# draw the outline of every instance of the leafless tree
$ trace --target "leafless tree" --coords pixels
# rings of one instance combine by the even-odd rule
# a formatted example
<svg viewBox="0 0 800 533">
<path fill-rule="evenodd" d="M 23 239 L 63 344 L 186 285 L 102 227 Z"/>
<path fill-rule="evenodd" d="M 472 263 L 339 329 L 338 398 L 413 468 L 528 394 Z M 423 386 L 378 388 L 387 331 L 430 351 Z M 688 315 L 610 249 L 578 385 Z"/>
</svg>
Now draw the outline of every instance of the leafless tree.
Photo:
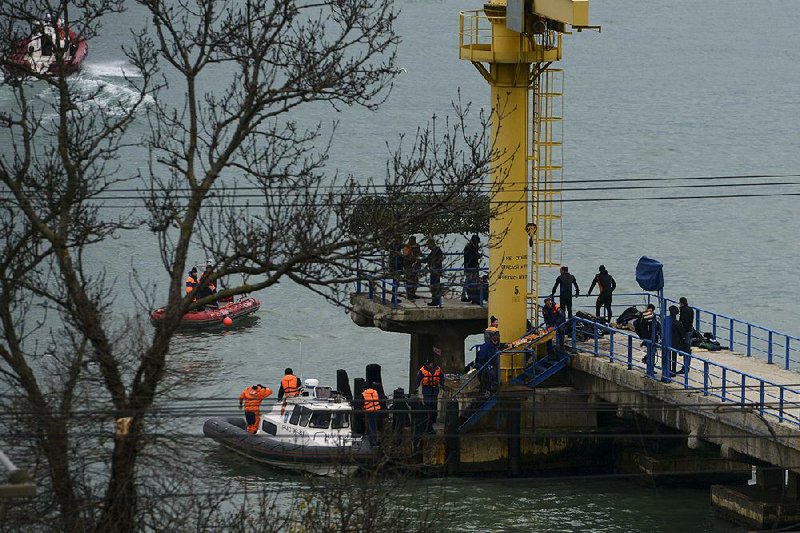
<svg viewBox="0 0 800 533">
<path fill-rule="evenodd" d="M 252 292 L 288 278 L 338 303 L 344 283 L 355 279 L 357 255 L 382 248 L 412 222 L 401 215 L 368 231 L 350 232 L 358 198 L 385 193 L 399 202 L 410 193 L 436 198 L 412 217 L 432 218 L 464 208 L 463 195 L 479 188 L 496 155 L 487 142 L 484 122 L 471 134 L 466 119 L 468 106 L 455 105 L 452 118 L 431 120 L 411 139 L 400 142 L 381 180 L 339 176 L 326 168 L 332 136 L 323 124 L 307 129 L 293 120 L 293 111 L 303 106 L 327 104 L 333 109 L 355 106 L 377 109 L 389 93 L 395 75 L 396 15 L 392 0 L 237 0 L 106 0 L 94 1 L 8 0 L 0 3 L 0 40 L 7 51 L 44 12 L 63 18 L 76 33 L 90 40 L 101 32 L 102 18 L 144 9 L 153 24 L 132 33 L 123 51 L 137 73 L 126 78 L 132 97 L 112 109 L 93 105 L 97 92 L 78 91 L 66 76 L 6 77 L 6 89 L 14 94 L 14 105 L 0 110 L 3 143 L 0 152 L 0 232 L 3 244 L 0 260 L 0 374 L 3 380 L 2 406 L 9 444 L 31 443 L 43 495 L 34 503 L 36 523 L 68 531 L 133 531 L 159 508 L 145 459 L 152 444 L 147 428 L 157 423 L 157 395 L 166 388 L 173 335 L 186 311 L 221 297 Z M 117 296 L 114 281 L 85 258 L 109 240 L 140 234 L 147 229 L 157 237 L 165 276 L 171 280 L 164 319 L 154 331 L 134 318 L 121 321 L 110 312 Z M 215 279 L 243 274 L 243 282 L 197 302 L 183 293 L 182 283 L 191 253 L 213 258 Z M 144 209 L 110 210 L 103 206 L 131 187 L 140 191 Z M 132 176 L 118 161 L 122 150 L 139 150 L 148 171 Z M 149 124 L 150 134 L 143 142 L 127 134 L 132 123 Z M 212 73 L 226 75 L 227 86 L 217 91 L 205 83 Z M 142 282 L 143 295 L 152 294 L 153 287 Z M 48 98 L 33 98 L 48 86 Z"/>
</svg>

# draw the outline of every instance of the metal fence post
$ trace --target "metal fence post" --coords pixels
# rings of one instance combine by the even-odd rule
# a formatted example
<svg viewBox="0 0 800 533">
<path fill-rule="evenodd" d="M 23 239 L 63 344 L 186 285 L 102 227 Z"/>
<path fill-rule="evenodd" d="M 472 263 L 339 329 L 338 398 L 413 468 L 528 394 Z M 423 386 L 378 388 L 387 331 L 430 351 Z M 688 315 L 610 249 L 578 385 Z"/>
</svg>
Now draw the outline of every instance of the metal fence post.
<svg viewBox="0 0 800 533">
<path fill-rule="evenodd" d="M 749 357 L 751 356 L 752 336 L 752 326 L 749 322 L 747 325 L 747 351 L 746 355 Z"/>
<path fill-rule="evenodd" d="M 785 347 L 785 369 L 789 371 L 790 365 L 790 338 L 787 334 L 786 338 Z"/>
<path fill-rule="evenodd" d="M 594 351 L 593 355 L 596 356 L 599 354 L 599 345 L 598 341 L 599 341 L 597 324 L 596 320 L 593 324 L 594 346 Z"/>
<path fill-rule="evenodd" d="M 573 351 L 577 351 L 577 341 L 576 336 L 577 322 L 577 318 L 573 317 L 571 320 L 571 336 Z"/>
<path fill-rule="evenodd" d="M 759 395 L 759 412 L 762 417 L 764 413 L 765 390 L 765 384 L 763 380 L 760 380 Z"/>
<path fill-rule="evenodd" d="M 768 364 L 773 364 L 773 331 L 769 329 L 768 334 Z"/>
<path fill-rule="evenodd" d="M 721 398 L 723 402 L 726 401 L 726 379 L 727 369 L 726 367 L 722 367 L 722 377 L 721 394 Z"/>
<path fill-rule="evenodd" d="M 670 316 L 665 318 L 663 327 L 662 350 L 661 381 L 666 382 L 671 382 L 671 361 L 674 356 L 671 343 L 672 325 L 672 317 Z"/>
<path fill-rule="evenodd" d="M 709 368 L 709 364 L 708 361 L 704 361 L 703 368 L 703 395 L 708 397 Z"/>
<path fill-rule="evenodd" d="M 784 418 L 784 387 L 780 385 L 779 390 L 779 422 L 783 422 Z"/>
<path fill-rule="evenodd" d="M 714 314 L 712 314 L 712 335 L 716 340 L 717 336 L 717 316 L 714 312 Z"/>
<path fill-rule="evenodd" d="M 740 390 L 741 400 L 741 401 L 743 408 L 746 402 L 746 376 L 743 372 L 742 374 L 741 385 L 741 392 Z"/>
<path fill-rule="evenodd" d="M 633 341 L 633 337 L 632 335 L 628 335 L 627 350 L 627 367 L 629 371 L 633 368 L 632 359 Z"/>
<path fill-rule="evenodd" d="M 613 330 L 609 330 L 609 362 L 613 362 L 614 360 L 614 332 Z"/>
<path fill-rule="evenodd" d="M 734 319 L 730 318 L 729 343 L 729 350 L 733 351 L 734 349 L 734 341 L 735 323 Z"/>
</svg>

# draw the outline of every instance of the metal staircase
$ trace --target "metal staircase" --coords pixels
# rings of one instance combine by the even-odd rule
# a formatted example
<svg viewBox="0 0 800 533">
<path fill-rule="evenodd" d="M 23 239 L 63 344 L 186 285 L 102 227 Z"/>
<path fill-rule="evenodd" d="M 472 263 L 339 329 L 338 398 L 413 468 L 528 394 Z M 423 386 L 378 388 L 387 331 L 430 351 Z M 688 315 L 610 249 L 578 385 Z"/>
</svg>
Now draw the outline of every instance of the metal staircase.
<svg viewBox="0 0 800 533">
<path fill-rule="evenodd" d="M 541 359 L 529 366 L 515 378 L 510 381 L 512 383 L 534 388 L 538 386 L 569 364 L 571 357 L 564 349 L 557 349 L 555 354 Z M 472 413 L 459 425 L 459 433 L 463 433 L 476 424 L 483 416 L 494 408 L 498 402 L 499 391 L 495 391 L 485 398 L 475 400 L 476 407 L 467 409 Z"/>
<path fill-rule="evenodd" d="M 561 349 L 555 355 L 546 357 L 541 359 L 534 364 L 529 366 L 524 372 L 512 380 L 512 383 L 524 385 L 533 388 L 538 386 L 543 382 L 569 364 L 570 356 Z"/>
</svg>

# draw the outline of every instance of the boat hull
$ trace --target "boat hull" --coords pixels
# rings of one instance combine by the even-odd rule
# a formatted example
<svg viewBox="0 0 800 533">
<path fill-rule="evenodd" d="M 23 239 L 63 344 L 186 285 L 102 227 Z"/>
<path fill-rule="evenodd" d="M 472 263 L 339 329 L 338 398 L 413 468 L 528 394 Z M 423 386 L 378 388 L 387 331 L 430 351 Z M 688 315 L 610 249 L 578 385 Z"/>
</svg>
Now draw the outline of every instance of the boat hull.
<svg viewBox="0 0 800 533">
<path fill-rule="evenodd" d="M 6 63 L 4 70 L 9 76 L 20 78 L 28 78 L 36 75 L 48 77 L 61 75 L 65 76 L 73 74 L 80 70 L 83 62 L 88 54 L 88 44 L 86 40 L 78 36 L 74 31 L 70 30 L 69 35 L 72 44 L 68 58 L 59 62 L 53 55 L 51 60 L 45 63 L 28 52 L 32 38 L 28 38 L 18 42 L 16 49 L 6 57 Z"/>
<path fill-rule="evenodd" d="M 259 300 L 252 297 L 247 297 L 236 302 L 226 303 L 215 309 L 208 309 L 193 311 L 185 314 L 182 319 L 180 325 L 180 329 L 204 329 L 222 326 L 224 318 L 228 317 L 235 321 L 252 314 L 259 310 L 261 304 Z M 150 318 L 152 323 L 156 325 L 164 318 L 165 312 L 165 308 L 160 308 L 151 312 Z"/>
<path fill-rule="evenodd" d="M 279 468 L 321 475 L 349 475 L 371 463 L 375 455 L 373 449 L 364 441 L 355 446 L 317 446 L 296 444 L 288 440 L 266 434 L 251 434 L 246 431 L 243 417 L 219 417 L 207 420 L 203 427 L 204 434 L 235 452 L 257 461 Z"/>
</svg>

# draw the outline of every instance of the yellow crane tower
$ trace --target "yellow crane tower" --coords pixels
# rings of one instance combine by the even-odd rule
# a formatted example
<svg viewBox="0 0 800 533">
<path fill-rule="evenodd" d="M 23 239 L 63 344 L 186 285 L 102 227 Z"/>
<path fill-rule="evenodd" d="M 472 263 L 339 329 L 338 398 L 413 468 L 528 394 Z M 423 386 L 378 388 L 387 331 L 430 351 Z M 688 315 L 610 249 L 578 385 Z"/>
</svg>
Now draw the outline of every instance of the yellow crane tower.
<svg viewBox="0 0 800 533">
<path fill-rule="evenodd" d="M 502 342 L 509 342 L 525 334 L 527 318 L 537 323 L 539 267 L 554 266 L 560 262 L 561 227 L 560 222 L 561 148 L 561 130 L 563 83 L 562 71 L 549 67 L 561 59 L 563 34 L 570 28 L 589 28 L 589 0 L 489 0 L 481 10 L 464 11 L 460 15 L 459 59 L 470 61 L 490 85 L 492 113 L 491 138 L 499 157 L 491 170 L 490 183 L 491 218 L 490 223 L 489 277 L 490 283 L 489 314 L 501 319 Z"/>
</svg>

